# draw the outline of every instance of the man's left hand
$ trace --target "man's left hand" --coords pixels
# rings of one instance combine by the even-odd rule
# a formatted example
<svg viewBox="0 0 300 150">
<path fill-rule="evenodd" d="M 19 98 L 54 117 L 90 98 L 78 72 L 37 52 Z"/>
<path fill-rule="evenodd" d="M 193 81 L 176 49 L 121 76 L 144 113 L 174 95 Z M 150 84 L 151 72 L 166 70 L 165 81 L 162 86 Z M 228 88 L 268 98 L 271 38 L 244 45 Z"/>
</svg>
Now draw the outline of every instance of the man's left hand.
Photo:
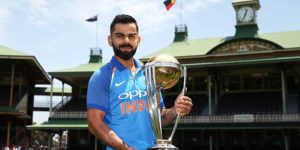
<svg viewBox="0 0 300 150">
<path fill-rule="evenodd" d="M 191 110 L 193 105 L 192 100 L 192 99 L 188 97 L 181 94 L 180 94 L 176 99 L 174 103 L 174 108 L 177 114 L 180 114 L 178 115 L 183 116 L 189 114 L 189 113 Z"/>
</svg>

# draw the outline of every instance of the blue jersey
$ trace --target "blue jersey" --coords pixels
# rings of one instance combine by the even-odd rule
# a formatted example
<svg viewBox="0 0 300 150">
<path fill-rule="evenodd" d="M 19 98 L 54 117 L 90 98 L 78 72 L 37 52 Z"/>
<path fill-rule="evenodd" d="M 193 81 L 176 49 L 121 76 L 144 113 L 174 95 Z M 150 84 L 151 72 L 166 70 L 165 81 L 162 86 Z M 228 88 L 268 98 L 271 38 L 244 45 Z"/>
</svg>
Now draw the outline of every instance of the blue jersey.
<svg viewBox="0 0 300 150">
<path fill-rule="evenodd" d="M 134 76 L 131 71 L 125 67 L 113 57 L 112 57 L 111 61 L 101 68 L 94 72 L 89 82 L 87 97 L 87 109 L 93 108 L 101 110 L 106 113 L 104 120 L 107 125 L 126 143 L 130 146 L 140 150 L 145 150 L 153 146 L 155 142 L 154 134 L 152 129 L 150 117 L 147 108 L 147 94 L 146 89 L 144 72 L 141 68 L 141 65 L 135 60 L 135 65 L 137 69 Z M 161 99 L 161 105 L 163 108 L 163 103 Z M 109 146 L 107 149 L 111 149 Z"/>
</svg>

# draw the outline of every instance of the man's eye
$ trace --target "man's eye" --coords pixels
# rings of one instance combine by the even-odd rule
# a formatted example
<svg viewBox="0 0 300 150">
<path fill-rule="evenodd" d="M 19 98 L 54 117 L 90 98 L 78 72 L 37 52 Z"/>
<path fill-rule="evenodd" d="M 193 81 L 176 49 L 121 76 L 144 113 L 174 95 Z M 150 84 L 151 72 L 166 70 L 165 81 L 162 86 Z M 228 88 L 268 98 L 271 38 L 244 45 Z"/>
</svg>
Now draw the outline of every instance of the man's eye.
<svg viewBox="0 0 300 150">
<path fill-rule="evenodd" d="M 130 36 L 129 34 L 129 38 L 135 38 L 137 36 L 135 34 L 131 34 Z"/>
<path fill-rule="evenodd" d="M 117 34 L 116 37 L 119 38 L 123 38 L 124 36 L 125 35 Z"/>
</svg>

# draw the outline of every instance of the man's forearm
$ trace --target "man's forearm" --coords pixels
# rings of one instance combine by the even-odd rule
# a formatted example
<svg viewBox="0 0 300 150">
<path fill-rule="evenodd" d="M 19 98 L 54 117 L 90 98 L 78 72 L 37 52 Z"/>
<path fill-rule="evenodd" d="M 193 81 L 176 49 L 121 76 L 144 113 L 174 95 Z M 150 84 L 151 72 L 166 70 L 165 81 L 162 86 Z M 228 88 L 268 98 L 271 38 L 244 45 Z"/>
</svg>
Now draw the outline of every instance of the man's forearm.
<svg viewBox="0 0 300 150">
<path fill-rule="evenodd" d="M 162 126 L 165 126 L 173 122 L 174 120 L 177 116 L 177 114 L 174 108 L 175 107 L 170 107 L 172 108 L 166 109 L 164 108 L 161 113 L 162 122 Z"/>
<path fill-rule="evenodd" d="M 95 136 L 102 141 L 111 147 L 115 149 L 122 149 L 126 150 L 128 146 L 114 133 L 116 132 L 114 132 L 104 124 L 100 125 L 99 126 L 97 129 L 93 128 L 92 131 Z"/>
<path fill-rule="evenodd" d="M 128 147 L 128 145 L 121 140 L 116 133 L 111 130 L 103 121 L 102 122 L 100 117 L 95 117 L 97 116 L 91 117 L 94 115 L 90 115 L 92 116 L 88 117 L 93 119 L 88 119 L 89 131 L 99 139 L 111 147 L 115 149 L 126 150 Z"/>
</svg>

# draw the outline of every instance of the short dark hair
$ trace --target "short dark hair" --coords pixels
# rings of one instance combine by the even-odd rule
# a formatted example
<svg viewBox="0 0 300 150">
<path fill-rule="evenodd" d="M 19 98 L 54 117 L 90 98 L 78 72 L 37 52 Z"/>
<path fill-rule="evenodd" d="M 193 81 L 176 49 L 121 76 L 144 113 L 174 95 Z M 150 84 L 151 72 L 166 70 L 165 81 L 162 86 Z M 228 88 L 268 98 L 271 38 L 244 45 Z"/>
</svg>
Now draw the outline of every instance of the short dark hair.
<svg viewBox="0 0 300 150">
<path fill-rule="evenodd" d="M 139 29 L 136 21 L 132 16 L 124 14 L 119 14 L 121 15 L 117 15 L 113 20 L 110 26 L 110 34 L 111 32 L 111 35 L 114 30 L 115 25 L 118 23 L 126 24 L 130 23 L 134 23 L 136 26 L 136 28 L 138 33 Z"/>
</svg>

